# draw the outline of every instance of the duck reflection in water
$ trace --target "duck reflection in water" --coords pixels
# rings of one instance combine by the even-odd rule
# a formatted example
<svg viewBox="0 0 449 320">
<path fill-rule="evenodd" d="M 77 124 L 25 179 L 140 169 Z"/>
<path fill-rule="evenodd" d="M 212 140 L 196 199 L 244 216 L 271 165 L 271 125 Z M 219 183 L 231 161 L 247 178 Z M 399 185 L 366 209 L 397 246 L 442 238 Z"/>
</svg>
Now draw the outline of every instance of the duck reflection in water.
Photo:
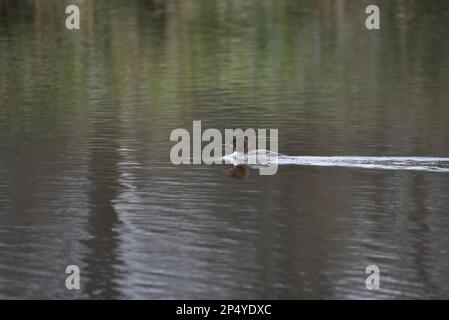
<svg viewBox="0 0 449 320">
<path fill-rule="evenodd" d="M 238 166 L 233 166 L 229 168 L 226 169 L 227 172 L 230 177 L 242 179 L 247 178 L 249 175 L 249 170 L 247 166 L 241 165 L 236 165 Z"/>
<path fill-rule="evenodd" d="M 229 176 L 234 178 L 243 179 L 247 178 L 249 175 L 250 171 L 248 167 L 242 164 L 236 164 L 238 165 L 233 165 L 233 166 L 226 169 L 227 172 Z M 235 137 L 234 136 L 232 145 L 233 147 L 233 152 L 241 155 L 242 156 L 246 155 L 248 152 L 248 138 L 249 137 L 246 136 L 242 137 Z"/>
</svg>

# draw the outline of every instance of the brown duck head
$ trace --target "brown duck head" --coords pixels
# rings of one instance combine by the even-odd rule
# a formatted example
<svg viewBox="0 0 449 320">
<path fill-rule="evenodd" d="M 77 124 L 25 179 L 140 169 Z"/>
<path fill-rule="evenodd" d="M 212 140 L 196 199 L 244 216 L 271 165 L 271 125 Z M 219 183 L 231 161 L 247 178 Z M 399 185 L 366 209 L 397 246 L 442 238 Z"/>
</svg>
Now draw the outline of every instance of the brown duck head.
<svg viewBox="0 0 449 320">
<path fill-rule="evenodd" d="M 247 136 L 243 136 L 241 137 L 233 137 L 233 152 L 247 153 L 248 151 L 248 138 Z"/>
</svg>

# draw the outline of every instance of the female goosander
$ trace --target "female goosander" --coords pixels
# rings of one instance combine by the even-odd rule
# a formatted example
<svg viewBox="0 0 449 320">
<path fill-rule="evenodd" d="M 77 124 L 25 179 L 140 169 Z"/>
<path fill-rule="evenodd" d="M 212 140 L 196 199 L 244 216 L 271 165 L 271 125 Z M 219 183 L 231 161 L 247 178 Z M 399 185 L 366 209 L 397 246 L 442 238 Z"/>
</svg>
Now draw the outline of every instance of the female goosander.
<svg viewBox="0 0 449 320">
<path fill-rule="evenodd" d="M 277 159 L 277 153 L 262 149 L 256 150 L 249 150 L 248 136 L 239 136 L 237 137 L 233 137 L 232 148 L 233 153 L 226 156 L 223 158 L 235 166 L 242 165 L 246 164 L 252 166 L 250 167 L 266 166 L 268 165 Z"/>
</svg>

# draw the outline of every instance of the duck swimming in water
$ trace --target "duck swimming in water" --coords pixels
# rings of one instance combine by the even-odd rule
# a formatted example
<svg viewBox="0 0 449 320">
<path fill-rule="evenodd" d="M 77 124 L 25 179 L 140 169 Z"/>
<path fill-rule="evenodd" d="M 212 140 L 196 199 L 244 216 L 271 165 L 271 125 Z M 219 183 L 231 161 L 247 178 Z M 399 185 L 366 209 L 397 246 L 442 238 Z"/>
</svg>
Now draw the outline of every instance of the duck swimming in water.
<svg viewBox="0 0 449 320">
<path fill-rule="evenodd" d="M 241 165 L 245 164 L 250 165 L 250 167 L 266 166 L 272 163 L 277 160 L 278 153 L 263 149 L 249 150 L 248 136 L 236 136 L 238 137 L 233 137 L 232 148 L 233 153 L 223 157 L 226 161 L 235 165 Z"/>
<path fill-rule="evenodd" d="M 278 153 L 263 149 L 248 150 L 250 145 L 248 136 L 233 136 L 232 145 L 232 153 L 224 156 L 222 159 L 228 164 L 232 164 L 233 167 L 226 169 L 229 175 L 236 178 L 246 178 L 249 174 L 249 168 L 256 169 L 262 169 L 267 168 L 277 161 Z"/>
</svg>

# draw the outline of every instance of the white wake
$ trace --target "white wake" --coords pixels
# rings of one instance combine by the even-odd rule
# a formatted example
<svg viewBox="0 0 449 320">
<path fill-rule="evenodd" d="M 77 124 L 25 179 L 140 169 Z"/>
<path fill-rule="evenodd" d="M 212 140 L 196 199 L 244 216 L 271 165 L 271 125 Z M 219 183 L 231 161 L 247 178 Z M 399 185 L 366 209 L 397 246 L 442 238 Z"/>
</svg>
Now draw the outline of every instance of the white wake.
<svg viewBox="0 0 449 320">
<path fill-rule="evenodd" d="M 449 158 L 439 157 L 388 157 L 342 156 L 291 156 L 279 154 L 265 150 L 254 150 L 245 155 L 234 153 L 223 157 L 224 162 L 236 165 L 248 164 L 251 167 L 257 167 L 273 165 L 289 165 L 312 166 L 344 167 L 355 168 L 393 170 L 406 170 L 436 172 L 445 172 L 449 173 Z"/>
</svg>

